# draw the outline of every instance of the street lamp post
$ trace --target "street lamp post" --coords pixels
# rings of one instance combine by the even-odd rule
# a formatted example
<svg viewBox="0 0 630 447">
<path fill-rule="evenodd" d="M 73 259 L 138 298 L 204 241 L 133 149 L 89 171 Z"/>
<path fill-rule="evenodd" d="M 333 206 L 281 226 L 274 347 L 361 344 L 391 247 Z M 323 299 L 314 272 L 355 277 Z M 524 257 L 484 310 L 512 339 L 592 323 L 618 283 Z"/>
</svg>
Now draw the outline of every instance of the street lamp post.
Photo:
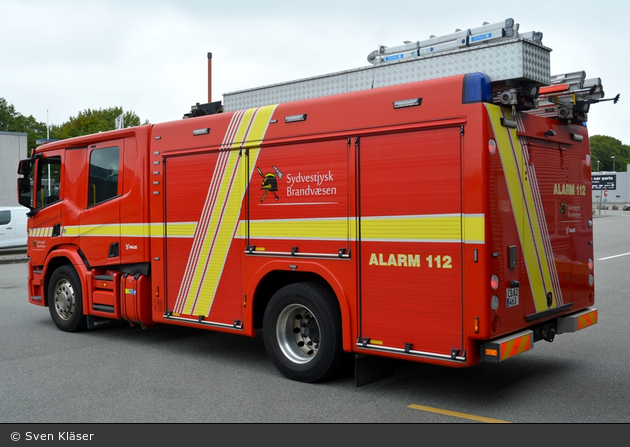
<svg viewBox="0 0 630 447">
<path fill-rule="evenodd" d="M 599 170 L 599 165 L 600 161 L 598 159 L 597 162 L 597 172 L 601 172 Z"/>
<path fill-rule="evenodd" d="M 611 157 L 613 161 L 613 172 L 615 172 L 615 156 L 611 156 Z"/>
</svg>

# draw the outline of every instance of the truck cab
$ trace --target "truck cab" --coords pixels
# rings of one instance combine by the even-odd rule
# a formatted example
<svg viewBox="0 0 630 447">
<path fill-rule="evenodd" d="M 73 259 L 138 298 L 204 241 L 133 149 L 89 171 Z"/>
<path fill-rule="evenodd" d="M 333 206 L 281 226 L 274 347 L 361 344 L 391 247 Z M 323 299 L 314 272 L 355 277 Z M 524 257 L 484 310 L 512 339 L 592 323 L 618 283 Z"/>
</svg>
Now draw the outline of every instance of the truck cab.
<svg viewBox="0 0 630 447">
<path fill-rule="evenodd" d="M 151 126 L 138 127 L 54 142 L 41 146 L 33 157 L 19 162 L 18 198 L 22 206 L 28 208 L 29 224 L 29 239 L 28 248 L 30 284 L 29 299 L 33 304 L 49 306 L 55 322 L 63 325 L 73 320 L 68 307 L 70 300 L 50 306 L 51 299 L 57 299 L 61 291 L 54 283 L 59 272 L 66 272 L 65 284 L 69 286 L 64 296 L 69 296 L 70 290 L 87 298 L 75 296 L 77 314 L 93 314 L 104 317 L 121 318 L 118 305 L 119 279 L 124 274 L 148 273 L 148 238 L 144 230 L 148 215 L 148 205 L 144 205 L 147 140 Z M 107 283 L 105 291 L 94 293 L 97 287 Z"/>
</svg>

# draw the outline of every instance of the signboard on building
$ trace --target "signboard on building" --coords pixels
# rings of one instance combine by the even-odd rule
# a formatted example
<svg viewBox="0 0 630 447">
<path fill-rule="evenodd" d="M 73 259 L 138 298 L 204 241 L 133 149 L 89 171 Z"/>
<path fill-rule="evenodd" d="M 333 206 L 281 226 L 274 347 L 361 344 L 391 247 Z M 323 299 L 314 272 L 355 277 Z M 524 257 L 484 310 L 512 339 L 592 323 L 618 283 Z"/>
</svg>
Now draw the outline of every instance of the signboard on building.
<svg viewBox="0 0 630 447">
<path fill-rule="evenodd" d="M 605 174 L 601 175 L 591 175 L 592 181 L 592 190 L 616 190 L 616 181 L 617 177 L 616 174 Z"/>
</svg>

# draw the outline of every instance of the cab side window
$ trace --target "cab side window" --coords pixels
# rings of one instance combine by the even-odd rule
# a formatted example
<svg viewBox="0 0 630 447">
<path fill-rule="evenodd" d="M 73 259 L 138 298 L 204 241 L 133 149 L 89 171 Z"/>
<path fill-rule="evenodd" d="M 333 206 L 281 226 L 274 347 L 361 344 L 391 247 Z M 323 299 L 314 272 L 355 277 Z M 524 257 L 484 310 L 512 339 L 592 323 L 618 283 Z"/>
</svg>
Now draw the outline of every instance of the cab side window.
<svg viewBox="0 0 630 447">
<path fill-rule="evenodd" d="M 119 162 L 120 152 L 119 147 L 111 147 L 93 150 L 90 154 L 88 204 L 88 208 L 108 200 L 118 195 Z"/>
<path fill-rule="evenodd" d="M 61 162 L 61 157 L 48 157 L 40 160 L 38 164 L 38 182 L 36 198 L 36 208 L 42 208 L 60 200 Z"/>
</svg>

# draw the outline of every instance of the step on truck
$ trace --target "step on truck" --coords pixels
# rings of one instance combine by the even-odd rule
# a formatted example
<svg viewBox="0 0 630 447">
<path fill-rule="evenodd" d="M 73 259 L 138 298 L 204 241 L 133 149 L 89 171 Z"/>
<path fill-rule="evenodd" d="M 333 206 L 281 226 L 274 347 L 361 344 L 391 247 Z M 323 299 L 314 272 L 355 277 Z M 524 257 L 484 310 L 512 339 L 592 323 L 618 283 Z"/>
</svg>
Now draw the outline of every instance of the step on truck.
<svg viewBox="0 0 630 447">
<path fill-rule="evenodd" d="M 591 170 L 587 117 L 590 105 L 605 99 L 600 79 L 586 79 L 584 72 L 550 76 L 549 48 L 543 45 L 541 32 L 520 33 L 513 19 L 398 47 L 380 46 L 368 56 L 367 67 L 224 94 L 222 102 L 197 103 L 181 120 L 121 129 L 43 144 L 19 164 L 18 195 L 21 204 L 28 207 L 28 298 L 31 304 L 48 307 L 53 321 L 62 331 L 77 331 L 119 320 L 141 328 L 170 324 L 255 337 L 262 334 L 271 362 L 288 378 L 309 383 L 334 376 L 347 357 L 354 357 L 357 386 L 378 378 L 376 363 L 395 359 L 465 368 L 482 362 L 500 362 L 532 349 L 535 343 L 597 324 L 594 287 Z"/>
</svg>

